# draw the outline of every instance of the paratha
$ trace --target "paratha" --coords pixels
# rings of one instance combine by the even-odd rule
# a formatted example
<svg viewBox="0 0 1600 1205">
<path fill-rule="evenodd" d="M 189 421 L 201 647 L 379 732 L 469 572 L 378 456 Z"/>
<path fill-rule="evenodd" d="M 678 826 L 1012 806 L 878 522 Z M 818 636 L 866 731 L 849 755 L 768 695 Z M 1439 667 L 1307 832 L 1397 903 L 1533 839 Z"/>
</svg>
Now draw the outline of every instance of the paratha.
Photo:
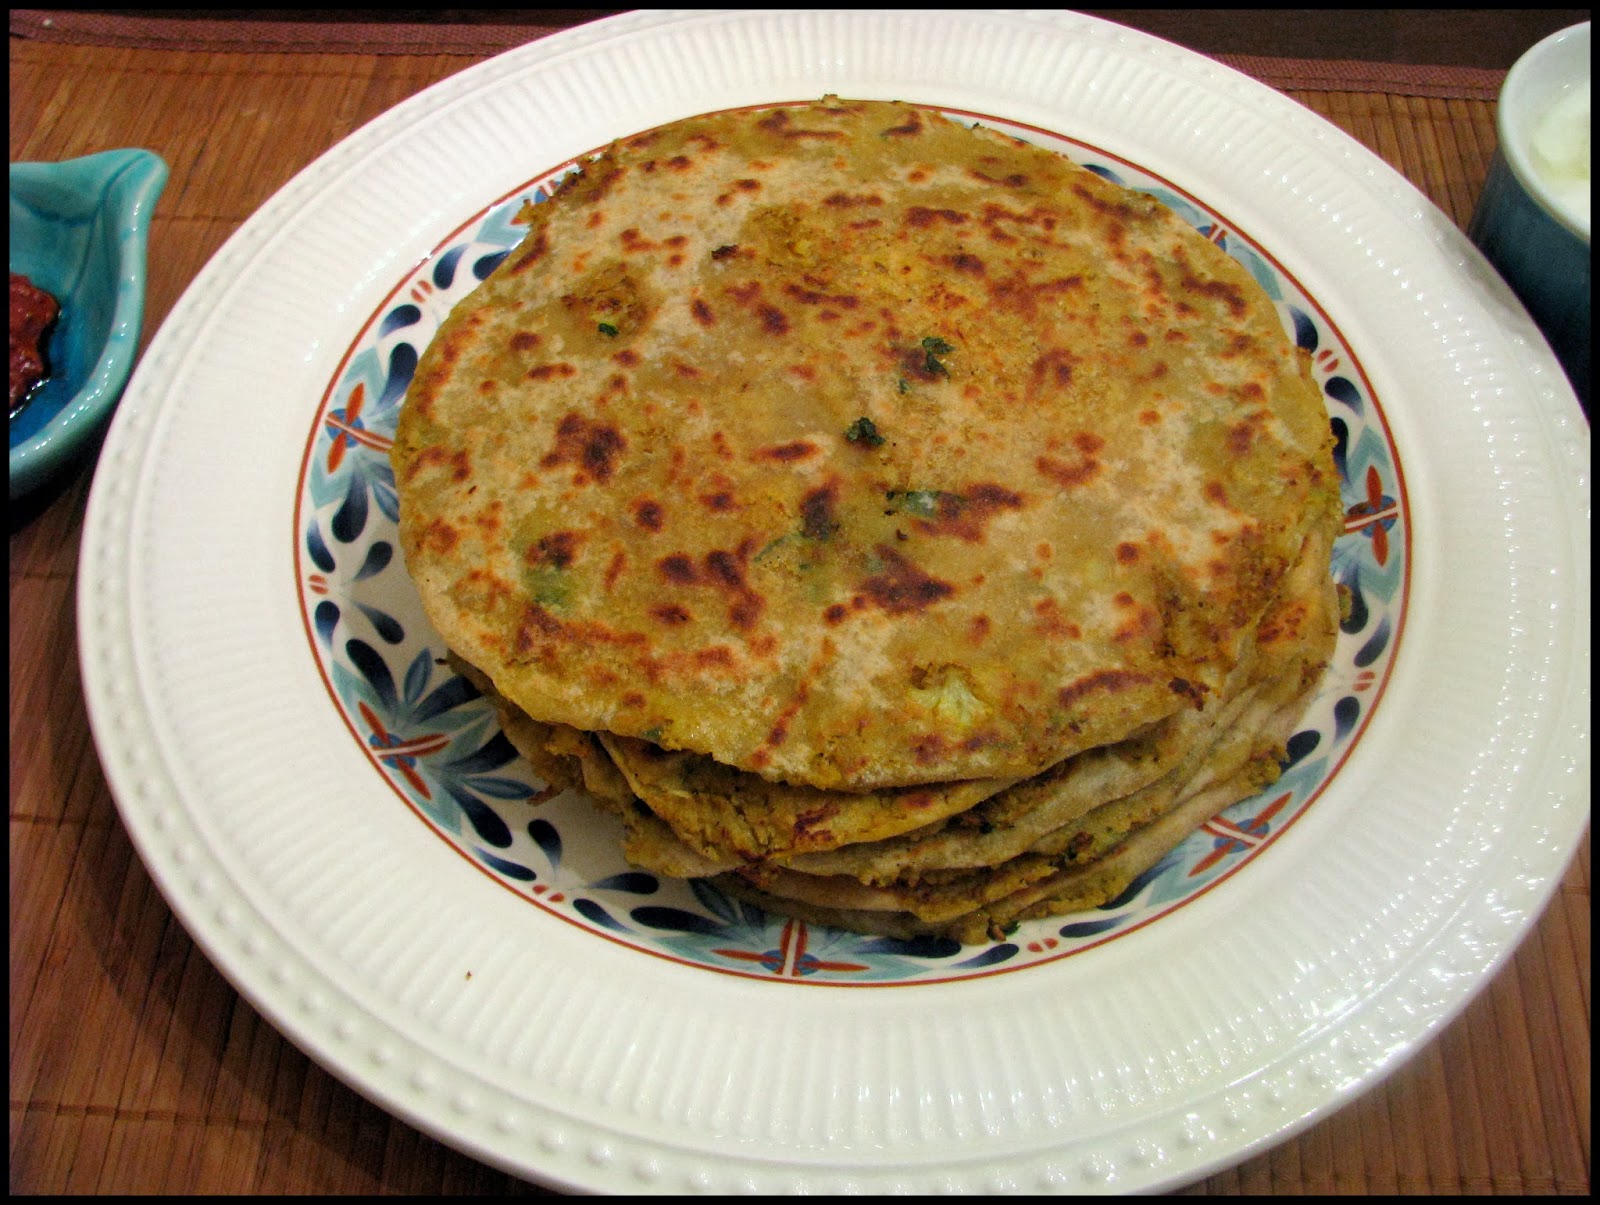
<svg viewBox="0 0 1600 1205">
<path fill-rule="evenodd" d="M 923 936 L 940 936 L 971 944 L 1001 938 L 1022 920 L 1082 911 L 1112 902 L 1144 872 L 1155 866 L 1198 826 L 1253 790 L 1261 767 L 1254 764 L 1239 772 L 1236 781 L 1217 783 L 1181 800 L 1178 805 L 1130 836 L 1103 857 L 1083 864 L 1063 865 L 1009 895 L 995 898 L 942 921 L 929 921 L 911 912 L 886 908 L 858 909 L 779 896 L 767 892 L 736 873 L 711 879 L 725 893 L 771 912 L 850 931 L 908 939 Z"/>
<path fill-rule="evenodd" d="M 1105 903 L 1215 811 L 1271 781 L 1287 733 L 1313 693 L 1332 646 L 1336 608 L 1327 564 L 1341 516 L 1328 422 L 1310 368 L 1249 271 L 1162 206 L 1046 150 L 906 104 L 826 100 L 687 119 L 615 143 L 523 215 L 527 237 L 444 324 L 417 366 L 393 447 L 403 554 L 431 622 L 551 791 L 576 787 L 622 818 L 628 861 L 664 875 L 707 878 L 763 906 L 864 931 L 982 939 L 1021 917 Z"/>
<path fill-rule="evenodd" d="M 1156 202 L 1111 184 L 1050 151 L 903 104 L 829 101 L 688 119 L 618 142 L 527 215 L 527 238 L 449 318 L 418 364 L 393 449 L 405 560 L 440 635 L 531 718 L 705 756 L 775 782 L 852 792 L 1033 775 L 1079 752 L 1121 739 L 1221 689 L 1334 482 L 1320 400 L 1271 303 L 1243 267 Z"/>
</svg>

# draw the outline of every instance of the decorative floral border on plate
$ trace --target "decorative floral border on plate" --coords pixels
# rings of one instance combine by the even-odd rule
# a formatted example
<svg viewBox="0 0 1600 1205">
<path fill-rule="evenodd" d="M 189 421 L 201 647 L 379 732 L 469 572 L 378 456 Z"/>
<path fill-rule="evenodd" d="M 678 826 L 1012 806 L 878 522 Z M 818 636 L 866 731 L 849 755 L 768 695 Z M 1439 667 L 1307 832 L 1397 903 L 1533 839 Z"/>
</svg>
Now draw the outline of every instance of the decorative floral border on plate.
<svg viewBox="0 0 1600 1205">
<path fill-rule="evenodd" d="M 1286 331 L 1311 355 L 1336 437 L 1346 521 L 1331 568 L 1352 599 L 1327 677 L 1288 745 L 1283 774 L 1271 787 L 1206 823 L 1113 901 L 1084 913 L 1025 922 L 1004 940 L 974 947 L 936 938 L 908 940 L 863 936 L 769 915 L 698 882 L 678 882 L 630 867 L 621 856 L 621 824 L 575 792 L 551 795 L 501 733 L 492 706 L 444 664 L 445 647 L 428 623 L 398 551 L 398 505 L 388 452 L 402 402 L 421 353 L 451 309 L 489 275 L 523 236 L 515 219 L 525 202 L 542 203 L 584 156 L 544 173 L 465 222 L 393 290 L 355 338 L 329 384 L 307 440 L 294 512 L 298 597 L 312 651 L 325 684 L 359 747 L 390 788 L 442 839 L 486 875 L 548 913 L 642 952 L 725 973 L 810 984 L 885 985 L 940 982 L 1019 969 L 1071 955 L 1142 927 L 1202 894 L 1249 863 L 1316 801 L 1350 753 L 1383 693 L 1404 623 L 1409 582 L 1410 526 L 1400 460 L 1370 384 L 1331 320 L 1282 267 L 1223 217 L 1152 172 L 1047 130 L 969 112 L 945 111 L 1055 148 L 1104 177 L 1157 198 L 1244 265 L 1277 304 Z"/>
</svg>

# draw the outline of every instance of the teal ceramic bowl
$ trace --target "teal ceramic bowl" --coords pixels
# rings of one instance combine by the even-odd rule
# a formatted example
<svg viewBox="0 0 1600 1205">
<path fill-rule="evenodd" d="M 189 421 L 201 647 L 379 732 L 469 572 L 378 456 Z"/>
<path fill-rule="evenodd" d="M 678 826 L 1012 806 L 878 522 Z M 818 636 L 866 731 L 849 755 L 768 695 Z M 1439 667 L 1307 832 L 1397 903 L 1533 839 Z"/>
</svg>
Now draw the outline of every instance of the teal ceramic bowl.
<svg viewBox="0 0 1600 1205">
<path fill-rule="evenodd" d="M 40 486 L 79 455 L 102 428 L 124 389 L 137 351 L 144 309 L 147 241 L 150 220 L 169 171 L 159 156 L 141 149 L 120 149 L 56 163 L 11 163 L 10 168 L 10 267 L 59 299 L 62 312 L 46 346 L 51 375 L 10 423 L 9 497 L 14 500 Z"/>
<path fill-rule="evenodd" d="M 1584 22 L 1545 38 L 1519 58 L 1508 73 L 1498 100 L 1496 123 L 1498 146 L 1467 232 L 1518 297 L 1550 343 L 1585 411 L 1589 409 L 1591 357 L 1591 234 L 1588 201 L 1564 200 L 1556 182 L 1542 172 L 1534 147 L 1539 120 L 1567 96 L 1582 92 L 1582 125 L 1587 129 L 1591 58 L 1590 22 Z"/>
</svg>

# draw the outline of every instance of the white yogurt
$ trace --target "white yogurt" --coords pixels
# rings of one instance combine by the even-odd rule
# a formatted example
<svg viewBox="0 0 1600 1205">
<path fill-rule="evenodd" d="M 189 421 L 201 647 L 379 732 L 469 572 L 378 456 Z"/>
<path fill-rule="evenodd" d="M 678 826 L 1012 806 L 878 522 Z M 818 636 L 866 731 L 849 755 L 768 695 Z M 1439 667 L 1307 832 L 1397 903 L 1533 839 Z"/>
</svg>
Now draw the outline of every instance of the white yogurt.
<svg viewBox="0 0 1600 1205">
<path fill-rule="evenodd" d="M 1568 89 L 1534 121 L 1530 141 L 1530 163 L 1549 194 L 1550 200 L 1567 218 L 1587 231 L 1591 223 L 1590 164 L 1590 84 L 1585 81 Z"/>
</svg>

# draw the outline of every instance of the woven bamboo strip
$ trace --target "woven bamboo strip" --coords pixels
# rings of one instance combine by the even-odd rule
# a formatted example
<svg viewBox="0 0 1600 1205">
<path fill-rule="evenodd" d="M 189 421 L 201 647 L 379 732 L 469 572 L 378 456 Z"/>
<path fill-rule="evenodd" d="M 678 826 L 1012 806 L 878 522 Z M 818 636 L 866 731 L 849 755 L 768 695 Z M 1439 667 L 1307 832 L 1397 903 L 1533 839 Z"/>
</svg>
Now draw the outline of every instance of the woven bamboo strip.
<svg viewBox="0 0 1600 1205">
<path fill-rule="evenodd" d="M 1563 982 L 1569 985 L 1576 981 L 1576 968 L 1570 964 L 1563 909 L 1551 909 L 1548 923 L 1539 926 L 1514 956 L 1514 964 L 1525 1007 L 1517 1019 L 1528 1035 L 1530 1060 L 1544 1124 L 1542 1149 L 1550 1153 L 1550 1175 L 1557 1191 L 1570 1191 L 1585 1180 L 1588 1166 L 1588 1151 L 1575 1118 L 1587 1112 L 1589 1065 L 1586 1052 L 1589 1039 L 1587 1015 L 1562 1010 Z M 1580 1061 L 1574 1061 L 1569 1054 L 1577 1039 L 1586 1053 Z M 1578 1112 L 1580 1098 L 1584 1112 Z"/>
<path fill-rule="evenodd" d="M 1435 1043 L 1427 1048 L 1392 1080 L 1390 1086 L 1391 1099 L 1396 1102 L 1395 1115 L 1397 1128 L 1410 1139 L 1405 1145 L 1411 1182 L 1402 1174 L 1401 1191 L 1434 1192 L 1455 1184 L 1457 1156 L 1456 1148 L 1457 1134 L 1441 1051 Z"/>
<path fill-rule="evenodd" d="M 1306 1147 L 1302 1137 L 1280 1143 L 1266 1153 L 1251 1161 L 1266 1164 L 1266 1179 L 1254 1188 L 1258 1181 L 1252 1176 L 1252 1195 L 1306 1195 L 1307 1169 Z"/>
</svg>

